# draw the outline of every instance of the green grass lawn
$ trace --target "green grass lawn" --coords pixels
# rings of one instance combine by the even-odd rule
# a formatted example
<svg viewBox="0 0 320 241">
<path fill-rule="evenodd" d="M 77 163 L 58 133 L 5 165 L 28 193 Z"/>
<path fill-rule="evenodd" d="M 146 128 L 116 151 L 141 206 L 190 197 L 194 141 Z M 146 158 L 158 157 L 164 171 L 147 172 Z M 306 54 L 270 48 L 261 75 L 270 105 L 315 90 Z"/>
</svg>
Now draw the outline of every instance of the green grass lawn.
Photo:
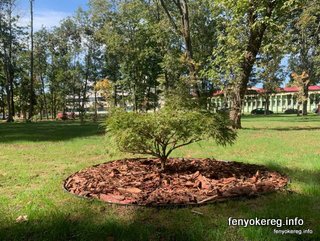
<svg viewBox="0 0 320 241">
<path fill-rule="evenodd" d="M 144 240 L 291 240 L 320 240 L 320 117 L 316 116 L 304 117 L 288 116 L 248 117 L 243 118 L 244 129 L 239 131 L 237 143 L 230 147 L 218 147 L 212 142 L 203 142 L 189 146 L 175 152 L 173 156 L 198 157 L 212 157 L 223 160 L 232 160 L 250 163 L 262 164 L 289 175 L 291 182 L 289 186 L 292 192 L 270 194 L 257 198 L 236 200 L 199 207 L 170 209 L 142 208 L 111 205 L 95 200 L 86 200 L 73 196 L 62 189 L 63 180 L 71 174 L 86 167 L 107 161 L 131 156 L 116 151 L 111 141 L 105 137 L 97 124 L 89 123 L 82 125 L 78 123 L 63 122 L 17 123 L 12 124 L 0 123 L 0 240 Z M 247 218 L 302 218 L 305 224 L 301 227 L 240 227 L 228 226 L 228 217 Z M 312 229 L 315 234 L 293 235 L 273 234 L 273 229 Z M 28 222 L 16 223 L 16 218 L 21 215 L 28 215 Z M 193 210 L 204 215 L 194 214 Z"/>
</svg>

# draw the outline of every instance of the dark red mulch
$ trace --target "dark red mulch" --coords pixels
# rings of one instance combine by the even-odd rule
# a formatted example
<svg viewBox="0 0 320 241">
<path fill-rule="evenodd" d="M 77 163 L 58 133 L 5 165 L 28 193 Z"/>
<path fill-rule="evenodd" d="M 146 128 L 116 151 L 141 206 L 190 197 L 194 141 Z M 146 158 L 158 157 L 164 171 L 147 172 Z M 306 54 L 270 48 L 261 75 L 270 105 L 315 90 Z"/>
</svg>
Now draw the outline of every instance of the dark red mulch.
<svg viewBox="0 0 320 241">
<path fill-rule="evenodd" d="M 128 159 L 110 162 L 89 168 L 78 172 L 69 177 L 65 182 L 64 186 L 70 192 L 80 196 L 97 198 L 107 202 L 123 204 L 154 205 L 175 204 L 201 204 L 218 200 L 241 196 L 252 196 L 277 190 L 283 189 L 288 182 L 288 178 L 274 171 L 269 170 L 263 166 L 232 162 L 217 161 L 212 159 L 194 159 L 172 158 L 168 160 L 166 171 L 159 173 L 160 161 L 157 159 Z"/>
</svg>

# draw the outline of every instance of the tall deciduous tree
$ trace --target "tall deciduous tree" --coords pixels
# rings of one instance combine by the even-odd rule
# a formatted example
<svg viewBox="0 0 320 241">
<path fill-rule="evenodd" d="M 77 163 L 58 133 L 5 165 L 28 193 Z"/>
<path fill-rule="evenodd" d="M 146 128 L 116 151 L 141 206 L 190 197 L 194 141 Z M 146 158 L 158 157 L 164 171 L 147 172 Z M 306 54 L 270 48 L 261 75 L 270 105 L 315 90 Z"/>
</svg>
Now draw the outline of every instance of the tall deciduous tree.
<svg viewBox="0 0 320 241">
<path fill-rule="evenodd" d="M 256 82 L 262 84 L 263 88 L 263 92 L 259 94 L 264 98 L 265 115 L 269 112 L 270 100 L 270 96 L 277 91 L 277 90 L 285 80 L 285 67 L 281 62 L 286 58 L 285 54 L 287 50 L 283 44 L 287 38 L 287 35 L 277 36 L 278 39 L 272 41 L 276 30 L 274 32 L 271 25 L 267 30 L 262 48 L 256 62 L 254 72 L 254 77 L 256 80 Z M 280 28 L 277 25 L 276 28 Z M 283 28 L 286 26 L 282 26 Z"/>
<path fill-rule="evenodd" d="M 38 96 L 38 101 L 40 112 L 40 114 L 41 118 L 44 114 L 48 120 L 49 118 L 48 103 L 48 99 L 46 93 L 46 86 L 48 82 L 48 61 L 49 52 L 48 54 L 49 37 L 48 39 L 49 34 L 47 30 L 43 28 L 41 29 L 35 33 L 34 40 L 34 56 L 35 60 L 34 61 L 35 77 L 40 84 L 40 96 Z"/>
<path fill-rule="evenodd" d="M 306 1 L 302 1 L 293 19 L 291 26 L 292 27 L 290 43 L 292 47 L 291 52 L 290 62 L 289 66 L 291 71 L 295 74 L 301 74 L 303 73 L 308 74 L 309 78 L 308 84 L 303 88 L 304 92 L 303 109 L 302 108 L 303 115 L 307 115 L 308 93 L 308 89 L 309 85 L 319 83 L 320 73 L 320 7 L 319 2 L 315 0 L 308 0 Z"/>
<path fill-rule="evenodd" d="M 200 97 L 200 92 L 198 86 L 198 78 L 197 67 L 194 58 L 193 45 L 191 36 L 190 21 L 189 4 L 188 0 L 174 0 L 172 1 L 160 0 L 162 6 L 164 10 L 176 32 L 179 35 L 183 38 L 184 44 L 185 61 L 189 71 L 189 77 L 190 81 L 195 93 L 198 98 Z"/>
<path fill-rule="evenodd" d="M 243 0 L 234 2 L 230 0 L 220 0 L 215 6 L 213 11 L 217 11 L 216 15 L 220 24 L 219 28 L 218 47 L 213 51 L 212 62 L 212 69 L 208 72 L 211 77 L 225 82 L 225 85 L 231 87 L 230 97 L 232 104 L 230 115 L 234 128 L 241 128 L 241 114 L 244 97 L 258 56 L 261 50 L 266 31 L 271 25 L 277 25 L 282 23 L 284 13 L 288 11 L 285 7 L 290 6 L 283 4 L 287 1 L 277 0 L 272 1 L 266 0 L 261 1 L 253 0 Z"/>
<path fill-rule="evenodd" d="M 300 89 L 298 91 L 296 94 L 297 99 L 298 103 L 298 113 L 297 111 L 298 117 L 300 114 L 300 106 L 307 101 L 308 97 L 306 89 L 308 89 L 310 82 L 310 77 L 308 73 L 306 72 L 304 72 L 300 75 L 294 72 L 293 74 L 292 72 L 292 77 L 294 80 L 293 84 Z"/>
<path fill-rule="evenodd" d="M 111 68 L 110 57 L 116 56 L 116 63 L 119 67 L 119 72 L 117 84 L 117 90 L 122 92 L 122 98 L 128 98 L 129 102 L 133 103 L 133 110 L 138 111 L 142 111 L 151 109 L 157 107 L 157 96 L 159 83 L 158 78 L 160 72 L 161 54 L 161 50 L 157 43 L 154 33 L 153 16 L 149 11 L 149 7 L 145 2 L 134 0 L 119 4 L 117 12 L 113 13 L 113 19 L 108 19 L 100 33 L 100 37 L 106 45 L 106 49 L 108 57 L 108 63 Z M 108 76 L 109 79 L 114 82 L 114 76 Z M 125 100 L 123 104 L 126 105 Z"/>
<path fill-rule="evenodd" d="M 14 81 L 16 73 L 16 58 L 20 49 L 19 37 L 23 34 L 22 30 L 17 25 L 18 16 L 14 16 L 15 0 L 4 0 L 0 2 L 0 47 L 0 56 L 2 63 L 5 79 L 5 87 L 6 101 L 8 114 L 7 121 L 10 122 L 14 121 L 15 110 L 14 95 Z"/>
<path fill-rule="evenodd" d="M 34 114 L 34 106 L 36 103 L 36 98 L 34 88 L 34 40 L 33 31 L 34 33 L 33 24 L 33 8 L 34 0 L 29 0 L 30 2 L 30 46 L 31 44 L 30 53 L 30 87 L 29 94 L 30 98 L 29 103 L 29 114 L 28 119 L 30 120 Z"/>
</svg>

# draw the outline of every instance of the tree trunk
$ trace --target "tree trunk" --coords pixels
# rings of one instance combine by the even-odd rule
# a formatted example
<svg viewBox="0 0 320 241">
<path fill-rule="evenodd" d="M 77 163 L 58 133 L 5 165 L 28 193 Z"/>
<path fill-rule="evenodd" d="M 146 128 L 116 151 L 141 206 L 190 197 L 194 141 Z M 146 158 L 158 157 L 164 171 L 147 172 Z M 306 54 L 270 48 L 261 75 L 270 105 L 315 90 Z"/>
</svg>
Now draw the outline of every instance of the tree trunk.
<svg viewBox="0 0 320 241">
<path fill-rule="evenodd" d="M 240 86 L 238 85 L 234 87 L 232 92 L 231 95 L 231 99 L 232 107 L 230 111 L 230 118 L 232 121 L 232 127 L 235 129 L 240 129 L 241 127 L 241 117 L 242 105 L 242 101 L 244 97 L 246 89 L 246 84 L 244 89 L 244 85 Z"/>
<path fill-rule="evenodd" d="M 30 0 L 30 8 L 31 22 L 31 26 L 30 35 L 31 41 L 30 60 L 30 98 L 29 114 L 28 118 L 30 121 L 34 114 L 35 97 L 34 88 L 34 59 L 33 34 L 33 1 L 35 0 Z"/>
<path fill-rule="evenodd" d="M 7 99 L 7 103 L 8 115 L 7 122 L 12 122 L 13 120 L 11 109 L 11 98 L 10 96 L 11 94 L 9 82 L 7 79 L 6 89 Z"/>
<path fill-rule="evenodd" d="M 250 29 L 248 42 L 246 46 L 246 51 L 244 52 L 244 56 L 240 66 L 241 71 L 238 79 L 236 79 L 235 87 L 233 88 L 232 101 L 233 105 L 230 114 L 231 119 L 233 128 L 237 129 L 241 129 L 241 117 L 242 103 L 244 99 L 247 87 L 249 80 L 257 55 L 259 52 L 265 31 L 267 27 L 266 23 L 263 23 L 257 26 L 253 26 L 257 23 L 257 16 L 254 10 L 254 6 L 250 6 L 248 9 L 247 20 L 248 18 L 248 26 Z M 276 3 L 271 1 L 267 7 L 267 12 L 265 17 L 269 17 L 271 16 Z"/>
<path fill-rule="evenodd" d="M 83 120 L 82 121 L 83 116 L 82 118 L 82 113 L 81 98 L 81 91 L 79 91 L 78 96 L 78 104 L 79 108 L 78 106 L 79 110 L 79 116 L 81 123 Z"/>
<path fill-rule="evenodd" d="M 51 91 L 51 119 L 54 119 L 54 94 L 52 90 Z"/>
<path fill-rule="evenodd" d="M 1 96 L 2 98 L 1 97 L 2 100 L 2 104 L 3 102 L 2 107 L 2 120 L 5 120 L 5 113 L 6 115 L 5 110 L 5 103 L 4 94 L 2 90 Z"/>
<path fill-rule="evenodd" d="M 191 35 L 189 13 L 188 4 L 187 0 L 181 0 L 180 3 L 181 7 L 182 19 L 182 30 L 186 51 L 185 51 L 187 59 L 187 63 L 189 71 L 190 78 L 194 93 L 198 99 L 199 97 L 200 99 L 200 92 L 197 81 L 198 79 L 195 65 L 193 57 L 193 51 Z"/>
<path fill-rule="evenodd" d="M 154 108 L 153 107 L 154 111 L 155 112 L 156 112 L 157 106 L 158 105 L 157 98 L 158 94 L 157 96 L 157 89 L 156 80 L 154 83 L 155 96 L 154 94 L 154 104 L 153 102 Z"/>
<path fill-rule="evenodd" d="M 90 65 L 91 51 L 91 47 L 89 47 L 87 58 L 87 62 L 85 78 L 85 82 L 83 91 L 82 95 L 82 99 L 81 112 L 82 110 L 80 117 L 81 122 L 83 122 L 84 118 L 85 109 L 85 105 L 87 96 L 87 88 L 89 79 Z"/>
<path fill-rule="evenodd" d="M 302 104 L 302 115 L 305 116 L 309 113 L 306 112 L 308 112 L 307 108 L 308 106 L 308 102 L 309 96 L 308 91 L 309 93 L 308 89 L 309 91 L 309 84 L 305 85 L 303 87 L 303 94 L 304 100 Z"/>
<path fill-rule="evenodd" d="M 12 73 L 10 84 L 10 89 L 11 95 L 10 93 L 11 103 L 11 113 L 12 119 L 15 115 L 15 111 L 14 98 L 14 88 L 13 84 L 14 80 L 14 73 Z"/>
<path fill-rule="evenodd" d="M 166 168 L 167 157 L 162 157 L 160 158 L 161 164 L 161 169 L 160 170 L 161 172 L 165 170 Z"/>
<path fill-rule="evenodd" d="M 56 99 L 54 91 L 52 94 L 52 119 L 55 119 L 57 116 L 57 110 Z"/>
<path fill-rule="evenodd" d="M 43 110 L 44 112 L 43 108 L 43 104 L 41 104 L 41 105 L 40 109 L 41 107 L 40 114 L 40 120 L 43 120 Z"/>
<path fill-rule="evenodd" d="M 97 92 L 98 91 L 94 90 L 94 119 L 92 119 L 96 122 L 98 117 L 97 110 Z"/>
<path fill-rule="evenodd" d="M 76 94 L 74 89 L 73 92 L 73 97 L 72 102 L 73 106 L 72 109 L 73 107 L 73 112 L 77 111 L 76 110 L 76 101 L 75 96 Z"/>
<path fill-rule="evenodd" d="M 118 85 L 114 84 L 114 107 L 117 107 L 118 103 L 117 102 L 117 86 Z"/>
<path fill-rule="evenodd" d="M 48 110 L 47 102 L 45 93 L 45 89 L 44 80 L 42 76 L 42 75 L 40 76 L 41 82 L 42 88 L 41 88 L 44 101 L 44 105 L 45 113 L 47 120 L 49 119 Z"/>
<path fill-rule="evenodd" d="M 300 116 L 300 110 L 301 102 L 298 102 L 297 109 L 297 116 Z"/>
<path fill-rule="evenodd" d="M 269 111 L 269 94 L 266 94 L 265 99 L 265 111 L 264 115 L 268 115 Z"/>
<path fill-rule="evenodd" d="M 3 106 L 2 111 L 2 120 L 5 120 L 5 112 L 6 114 L 5 110 L 5 106 Z"/>
<path fill-rule="evenodd" d="M 138 104 L 136 90 L 136 86 L 135 82 L 133 86 L 133 90 L 134 94 L 133 92 L 134 104 L 134 111 L 137 112 L 138 112 Z"/>
</svg>

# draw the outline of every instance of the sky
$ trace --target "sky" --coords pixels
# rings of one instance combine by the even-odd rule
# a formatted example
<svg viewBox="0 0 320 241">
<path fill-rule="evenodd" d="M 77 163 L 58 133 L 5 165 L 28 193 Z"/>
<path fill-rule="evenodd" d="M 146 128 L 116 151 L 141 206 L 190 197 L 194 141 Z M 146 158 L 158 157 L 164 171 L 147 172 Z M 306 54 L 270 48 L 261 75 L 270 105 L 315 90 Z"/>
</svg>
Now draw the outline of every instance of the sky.
<svg viewBox="0 0 320 241">
<path fill-rule="evenodd" d="M 73 15 L 78 8 L 81 7 L 86 10 L 88 0 L 34 0 L 34 27 L 35 31 L 39 30 L 43 26 L 50 28 L 59 24 L 60 21 L 68 16 Z M 18 14 L 19 14 L 21 18 L 20 22 L 24 25 L 30 25 L 30 15 L 29 0 L 16 0 L 16 10 Z"/>
</svg>

